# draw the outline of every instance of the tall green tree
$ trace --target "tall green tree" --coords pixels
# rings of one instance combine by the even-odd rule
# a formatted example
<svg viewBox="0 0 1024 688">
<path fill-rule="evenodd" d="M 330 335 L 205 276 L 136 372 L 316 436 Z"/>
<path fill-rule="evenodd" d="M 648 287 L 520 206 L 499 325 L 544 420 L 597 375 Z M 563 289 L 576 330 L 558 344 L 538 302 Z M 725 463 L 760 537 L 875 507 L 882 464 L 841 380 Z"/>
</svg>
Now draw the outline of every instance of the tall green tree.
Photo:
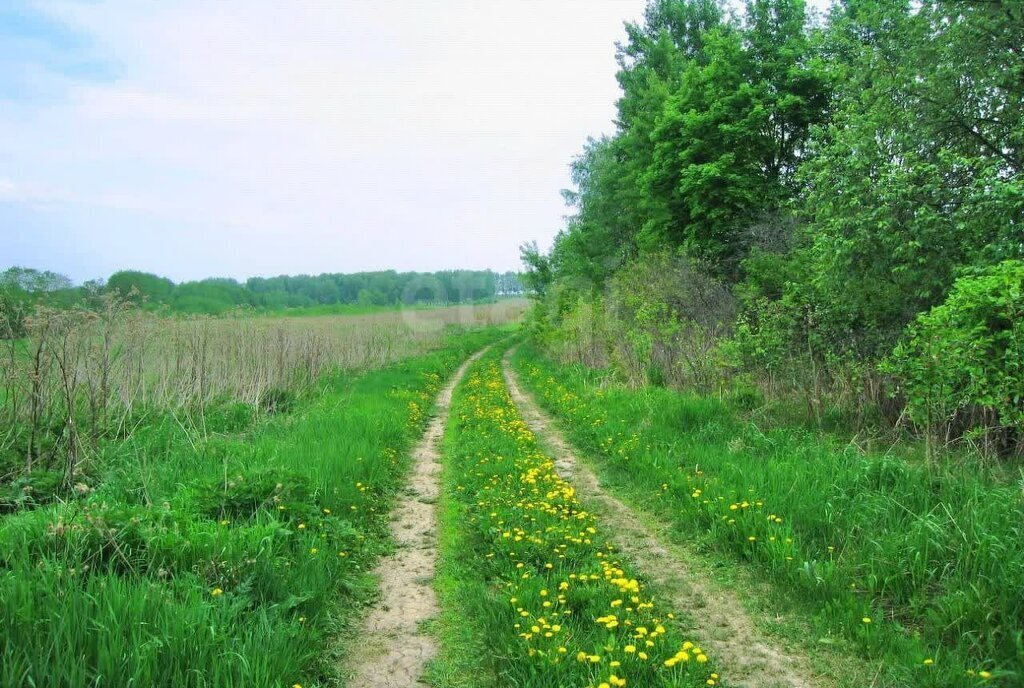
<svg viewBox="0 0 1024 688">
<path fill-rule="evenodd" d="M 174 282 L 169 279 L 145 272 L 125 270 L 114 273 L 108 279 L 106 285 L 107 289 L 116 292 L 123 298 L 131 298 L 156 304 L 167 304 L 171 303 L 175 287 Z"/>
<path fill-rule="evenodd" d="M 817 153 L 800 173 L 805 189 L 800 204 L 805 221 L 803 248 L 795 259 L 807 263 L 810 290 L 825 345 L 864 359 L 878 358 L 892 347 L 915 314 L 941 302 L 961 268 L 1021 254 L 1024 199 L 1019 154 L 1024 125 L 1021 115 L 1024 89 L 1015 87 L 1024 73 L 1024 27 L 1019 3 L 924 2 L 917 8 L 895 0 L 847 0 L 834 17 L 829 36 L 835 55 L 829 66 L 837 92 L 833 125 L 819 130 L 813 142 Z"/>
</svg>

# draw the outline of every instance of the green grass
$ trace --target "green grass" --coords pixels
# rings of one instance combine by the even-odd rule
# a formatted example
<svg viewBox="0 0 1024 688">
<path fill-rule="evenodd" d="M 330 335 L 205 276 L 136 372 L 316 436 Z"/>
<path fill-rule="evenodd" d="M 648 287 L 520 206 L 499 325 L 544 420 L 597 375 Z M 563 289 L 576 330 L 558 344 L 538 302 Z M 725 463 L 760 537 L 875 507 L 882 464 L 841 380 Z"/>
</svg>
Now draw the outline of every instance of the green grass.
<svg viewBox="0 0 1024 688">
<path fill-rule="evenodd" d="M 602 534 L 615 523 L 601 523 L 583 507 L 520 418 L 502 381 L 496 348 L 475 364 L 455 393 L 445 439 L 442 511 L 442 544 L 439 583 L 444 614 L 438 626 L 445 650 L 430 672 L 436 686 L 516 686 L 536 688 L 575 686 L 715 686 L 717 675 L 706 654 L 679 634 L 672 612 L 652 600 L 640 572 L 630 570 Z"/>
<path fill-rule="evenodd" d="M 987 683 L 1017 686 L 1024 677 L 1024 500 L 1020 485 L 1005 480 L 1005 471 L 990 471 L 976 462 L 917 463 L 880 453 L 863 453 L 818 433 L 791 427 L 758 427 L 727 402 L 655 388 L 629 389 L 609 383 L 599 372 L 559 365 L 525 345 L 513 360 L 525 384 L 558 419 L 572 441 L 588 455 L 609 487 L 670 525 L 679 542 L 699 543 L 742 563 L 812 617 L 821 632 L 841 634 L 879 667 L 878 681 L 894 686 L 972 686 Z"/>
<path fill-rule="evenodd" d="M 66 503 L 30 501 L 0 519 L 0 686 L 314 686 L 329 680 L 337 671 L 328 660 L 327 645 L 375 588 L 365 571 L 389 545 L 386 513 L 404 478 L 410 446 L 422 431 L 436 391 L 467 355 L 503 334 L 497 329 L 452 335 L 443 349 L 360 375 L 337 375 L 323 381 L 317 394 L 299 402 L 292 411 L 256 423 L 251 408 L 233 404 L 205 409 L 201 421 L 168 415 L 140 416 L 141 425 L 127 438 L 108 443 L 83 478 L 90 491 Z"/>
</svg>

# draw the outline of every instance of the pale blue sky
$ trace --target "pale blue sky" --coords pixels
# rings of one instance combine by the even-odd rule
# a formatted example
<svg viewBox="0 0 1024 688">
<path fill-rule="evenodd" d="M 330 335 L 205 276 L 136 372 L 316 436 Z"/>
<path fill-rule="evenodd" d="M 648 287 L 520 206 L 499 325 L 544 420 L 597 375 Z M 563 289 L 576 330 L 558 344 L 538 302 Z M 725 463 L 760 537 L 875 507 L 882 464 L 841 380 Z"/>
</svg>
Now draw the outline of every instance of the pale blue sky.
<svg viewBox="0 0 1024 688">
<path fill-rule="evenodd" d="M 588 136 L 611 131 L 617 93 L 613 44 L 623 36 L 623 21 L 640 18 L 645 0 L 518 0 L 500 3 L 452 0 L 7 0 L 0 11 L 0 269 L 12 264 L 57 270 L 81 281 L 130 267 L 176 278 L 354 271 L 368 269 L 431 270 L 458 267 L 516 269 L 520 242 L 535 239 L 545 246 L 561 226 L 565 210 L 558 191 L 569 185 L 567 165 Z"/>
</svg>

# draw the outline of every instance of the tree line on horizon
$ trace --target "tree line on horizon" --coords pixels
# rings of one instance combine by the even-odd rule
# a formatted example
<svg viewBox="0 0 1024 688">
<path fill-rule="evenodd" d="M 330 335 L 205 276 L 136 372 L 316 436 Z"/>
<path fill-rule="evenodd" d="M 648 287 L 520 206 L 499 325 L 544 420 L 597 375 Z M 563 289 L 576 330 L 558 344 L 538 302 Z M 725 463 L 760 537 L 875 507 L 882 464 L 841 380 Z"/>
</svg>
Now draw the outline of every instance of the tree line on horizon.
<svg viewBox="0 0 1024 688">
<path fill-rule="evenodd" d="M 537 326 L 552 351 L 589 363 L 615 366 L 634 379 L 712 389 L 736 383 L 805 399 L 820 418 L 829 406 L 853 407 L 863 419 L 911 420 L 947 441 L 979 428 L 1013 447 L 1024 440 L 1024 6 L 1015 0 L 839 0 L 824 17 L 810 12 L 804 0 L 747 0 L 741 8 L 722 0 L 651 0 L 641 21 L 627 25 L 625 39 L 617 45 L 619 97 L 615 134 L 590 140 L 572 166 L 574 189 L 564 192 L 572 213 L 549 253 L 524 245 L 525 281 L 539 300 Z"/>
<path fill-rule="evenodd" d="M 229 278 L 214 278 L 176 283 L 170 279 L 146 272 L 130 270 L 118 271 L 105 280 L 92 280 L 76 286 L 71 279 L 58 273 L 13 266 L 0 273 L 0 307 L 7 313 L 41 303 L 57 307 L 68 307 L 86 302 L 96 295 L 114 294 L 145 307 L 189 314 L 219 314 L 237 308 L 251 308 L 266 311 L 341 305 L 376 306 L 407 305 L 440 305 L 472 302 L 523 294 L 523 289 L 516 272 L 499 273 L 489 270 L 457 270 L 430 272 L 380 271 L 248 278 L 244 282 Z"/>
</svg>

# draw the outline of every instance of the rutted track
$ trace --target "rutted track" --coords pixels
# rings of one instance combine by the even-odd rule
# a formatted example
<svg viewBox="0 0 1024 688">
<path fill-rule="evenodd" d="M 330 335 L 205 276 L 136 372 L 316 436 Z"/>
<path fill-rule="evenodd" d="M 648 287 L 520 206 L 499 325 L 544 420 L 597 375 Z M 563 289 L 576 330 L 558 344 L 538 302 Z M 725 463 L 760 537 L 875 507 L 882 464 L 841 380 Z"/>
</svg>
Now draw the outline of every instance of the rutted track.
<svg viewBox="0 0 1024 688">
<path fill-rule="evenodd" d="M 439 442 L 443 435 L 453 391 L 470 365 L 486 352 L 486 348 L 467 359 L 438 394 L 434 417 L 413 452 L 413 464 L 408 489 L 393 513 L 392 532 L 397 545 L 396 551 L 378 563 L 375 574 L 380 581 L 381 598 L 365 620 L 360 637 L 362 641 L 353 653 L 354 675 L 350 685 L 368 688 L 402 688 L 418 684 L 425 665 L 437 652 L 437 640 L 421 631 L 421 624 L 437 615 L 440 607 L 432 584 L 437 558 L 437 516 L 434 505 L 439 492 Z"/>
<path fill-rule="evenodd" d="M 812 688 L 827 684 L 812 677 L 807 659 L 784 651 L 761 634 L 739 600 L 728 591 L 708 580 L 703 580 L 674 555 L 671 548 L 654 535 L 632 509 L 606 492 L 600 485 L 595 474 L 579 460 L 552 420 L 521 387 L 509 361 L 514 349 L 506 353 L 503 360 L 504 377 L 510 393 L 523 419 L 534 433 L 551 449 L 558 471 L 574 485 L 583 500 L 617 526 L 609 530 L 617 547 L 628 555 L 670 599 L 678 610 L 686 612 L 693 622 L 693 630 L 726 670 L 729 684 L 746 688 Z"/>
</svg>

